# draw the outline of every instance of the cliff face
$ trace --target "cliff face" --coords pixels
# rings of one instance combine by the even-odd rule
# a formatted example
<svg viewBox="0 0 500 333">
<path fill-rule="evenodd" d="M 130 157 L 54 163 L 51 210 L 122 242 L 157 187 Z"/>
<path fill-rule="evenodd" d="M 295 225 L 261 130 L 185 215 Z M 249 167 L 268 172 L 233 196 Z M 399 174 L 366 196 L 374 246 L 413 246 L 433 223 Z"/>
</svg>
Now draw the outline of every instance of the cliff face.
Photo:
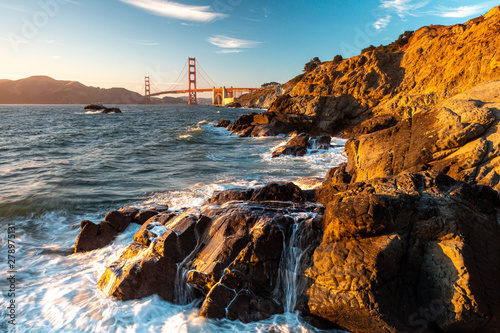
<svg viewBox="0 0 500 333">
<path fill-rule="evenodd" d="M 495 7 L 485 15 L 466 23 L 452 26 L 434 26 L 424 27 L 415 32 L 401 52 L 384 54 L 375 50 L 338 62 L 325 62 L 309 73 L 305 74 L 289 93 L 277 98 L 268 110 L 284 114 L 304 115 L 315 123 L 310 131 L 325 132 L 333 134 L 372 116 L 389 113 L 400 118 L 410 117 L 415 113 L 433 106 L 445 99 L 467 90 L 482 82 L 500 79 L 500 7 Z"/>
</svg>

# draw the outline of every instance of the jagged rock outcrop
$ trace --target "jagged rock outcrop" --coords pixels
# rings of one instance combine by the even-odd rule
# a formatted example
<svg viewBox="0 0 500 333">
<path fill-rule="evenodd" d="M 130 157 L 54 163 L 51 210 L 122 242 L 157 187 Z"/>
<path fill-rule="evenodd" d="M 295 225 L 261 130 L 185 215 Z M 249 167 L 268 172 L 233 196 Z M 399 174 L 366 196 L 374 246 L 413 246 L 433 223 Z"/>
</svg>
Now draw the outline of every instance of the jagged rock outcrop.
<svg viewBox="0 0 500 333">
<path fill-rule="evenodd" d="M 120 259 L 110 265 L 100 279 L 98 285 L 102 290 L 122 300 L 135 299 L 157 294 L 168 301 L 185 304 L 197 298 L 202 301 L 200 316 L 212 318 L 225 318 L 247 322 L 265 319 L 275 314 L 293 310 L 300 302 L 304 308 L 304 299 L 297 300 L 300 290 L 304 290 L 305 282 L 302 274 L 309 262 L 314 246 L 321 239 L 321 218 L 324 206 L 306 202 L 306 196 L 294 183 L 272 184 L 253 190 L 230 190 L 215 194 L 203 207 L 191 208 L 179 214 L 164 212 L 149 219 L 134 236 L 134 241 Z M 289 246 L 297 247 L 302 252 L 290 255 Z M 293 291 L 289 285 L 289 279 L 293 279 Z M 290 297 L 290 293 L 297 293 L 297 297 Z"/>
<path fill-rule="evenodd" d="M 317 193 L 318 199 L 327 205 L 324 221 L 323 242 L 315 249 L 313 265 L 305 273 L 312 281 L 307 293 L 309 310 L 314 314 L 355 332 L 500 332 L 500 288 L 498 282 L 500 271 L 500 225 L 497 220 L 500 204 L 499 195 L 489 187 L 464 183 L 434 172 L 425 172 L 414 174 L 401 174 L 396 177 L 374 179 L 363 183 L 344 183 L 341 178 L 344 172 L 341 168 L 331 172 L 328 179 Z"/>
<path fill-rule="evenodd" d="M 471 183 L 486 184 L 500 191 L 500 169 L 498 165 L 500 144 L 500 80 L 481 84 L 476 87 L 442 102 L 430 109 L 415 113 L 412 118 L 405 119 L 385 129 L 358 136 L 346 144 L 346 153 L 348 157 L 347 171 L 353 177 L 353 181 L 360 181 L 397 174 L 405 170 L 426 170 L 430 169 L 445 173 L 456 179 Z"/>
</svg>

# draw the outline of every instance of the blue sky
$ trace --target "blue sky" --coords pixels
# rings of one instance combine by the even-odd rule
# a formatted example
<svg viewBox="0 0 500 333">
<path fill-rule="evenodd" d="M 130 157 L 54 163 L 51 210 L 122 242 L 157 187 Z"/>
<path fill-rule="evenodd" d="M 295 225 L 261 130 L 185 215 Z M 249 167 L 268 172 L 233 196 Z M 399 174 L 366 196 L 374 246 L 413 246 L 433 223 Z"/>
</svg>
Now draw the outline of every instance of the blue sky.
<svg viewBox="0 0 500 333">
<path fill-rule="evenodd" d="M 0 79 L 18 79 L 34 75 L 47 75 L 57 79 L 79 81 L 87 85 L 103 87 L 124 87 L 142 93 L 144 76 L 152 76 L 154 88 L 167 89 L 177 78 L 188 57 L 196 57 L 198 61 L 218 85 L 246 87 L 258 87 L 263 83 L 273 81 L 284 82 L 301 73 L 304 64 L 316 55 L 322 60 L 331 60 L 337 53 L 347 57 L 358 54 L 361 48 L 393 41 L 405 30 L 415 30 L 424 25 L 435 24 L 449 25 L 462 22 L 485 13 L 492 7 L 499 5 L 498 1 L 424 0 L 309 1 L 241 0 L 180 0 L 176 1 L 152 0 L 0 0 Z M 209 87 L 198 78 L 198 86 Z"/>
</svg>

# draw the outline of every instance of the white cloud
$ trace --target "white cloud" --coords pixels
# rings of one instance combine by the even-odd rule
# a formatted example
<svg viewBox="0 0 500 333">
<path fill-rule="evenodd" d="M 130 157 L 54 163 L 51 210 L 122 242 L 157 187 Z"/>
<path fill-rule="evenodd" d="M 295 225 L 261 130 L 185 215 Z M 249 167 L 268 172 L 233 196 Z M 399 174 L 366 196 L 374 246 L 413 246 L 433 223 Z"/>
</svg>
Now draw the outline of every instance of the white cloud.
<svg viewBox="0 0 500 333">
<path fill-rule="evenodd" d="M 235 53 L 239 53 L 243 52 L 242 50 L 234 49 L 222 49 L 224 50 L 220 50 L 215 53 L 224 54 Z"/>
<path fill-rule="evenodd" d="M 424 7 L 428 5 L 430 1 L 428 0 L 421 1 L 405 0 L 381 0 L 380 8 L 389 10 L 394 11 L 398 14 L 399 17 L 403 18 L 408 15 L 413 16 L 418 16 L 421 14 L 417 10 Z"/>
<path fill-rule="evenodd" d="M 55 55 L 51 57 L 51 59 L 58 60 L 62 59 L 62 57 L 58 55 Z"/>
<path fill-rule="evenodd" d="M 119 0 L 123 2 L 142 9 L 155 15 L 191 21 L 208 22 L 227 17 L 227 14 L 213 12 L 210 6 L 196 6 L 186 5 L 172 1 L 154 0 Z"/>
<path fill-rule="evenodd" d="M 238 39 L 229 37 L 222 35 L 217 35 L 208 38 L 208 41 L 212 44 L 225 49 L 251 48 L 258 46 L 261 42 L 246 40 Z"/>
<path fill-rule="evenodd" d="M 375 29 L 380 30 L 386 28 L 391 21 L 392 17 L 393 16 L 388 15 L 386 16 L 381 18 L 374 23 L 373 26 Z"/>
<path fill-rule="evenodd" d="M 462 6 L 455 8 L 450 8 L 446 7 L 438 6 L 435 15 L 442 17 L 453 18 L 462 18 L 466 17 L 473 16 L 480 14 L 487 10 L 491 5 L 485 3 L 481 4 L 468 6 Z"/>
</svg>

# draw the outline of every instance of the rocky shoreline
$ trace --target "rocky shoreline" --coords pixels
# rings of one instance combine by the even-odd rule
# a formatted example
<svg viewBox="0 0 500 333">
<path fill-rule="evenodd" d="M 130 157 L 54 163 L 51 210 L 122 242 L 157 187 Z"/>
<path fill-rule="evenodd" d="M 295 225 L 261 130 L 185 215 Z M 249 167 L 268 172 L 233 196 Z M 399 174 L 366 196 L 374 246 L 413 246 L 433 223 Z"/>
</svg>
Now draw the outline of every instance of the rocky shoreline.
<svg viewBox="0 0 500 333">
<path fill-rule="evenodd" d="M 321 149 L 330 146 L 330 135 L 342 133 L 348 139 L 345 150 L 349 162 L 330 170 L 318 189 L 303 190 L 293 183 L 273 183 L 260 188 L 218 192 L 202 206 L 169 212 L 168 207 L 153 207 L 143 210 L 128 207 L 109 213 L 99 225 L 85 220 L 75 248 L 76 252 L 89 251 L 107 245 L 132 222 L 143 225 L 121 257 L 109 266 L 98 282 L 99 289 L 121 300 L 136 299 L 158 294 L 165 300 L 179 304 L 198 303 L 201 316 L 250 322 L 265 319 L 281 312 L 298 311 L 309 323 L 322 328 L 340 328 L 355 332 L 500 332 L 500 128 L 500 39 L 491 37 L 500 35 L 500 6 L 482 17 L 453 27 L 430 26 L 419 29 L 400 52 L 384 54 L 374 50 L 356 57 L 322 64 L 296 81 L 290 91 L 274 99 L 268 111 L 242 116 L 232 124 L 222 120 L 218 126 L 225 127 L 236 135 L 256 137 L 283 134 L 291 136 L 290 142 L 274 154 L 302 155 L 305 149 Z M 448 55 L 454 59 L 454 67 L 448 67 Z"/>
</svg>

